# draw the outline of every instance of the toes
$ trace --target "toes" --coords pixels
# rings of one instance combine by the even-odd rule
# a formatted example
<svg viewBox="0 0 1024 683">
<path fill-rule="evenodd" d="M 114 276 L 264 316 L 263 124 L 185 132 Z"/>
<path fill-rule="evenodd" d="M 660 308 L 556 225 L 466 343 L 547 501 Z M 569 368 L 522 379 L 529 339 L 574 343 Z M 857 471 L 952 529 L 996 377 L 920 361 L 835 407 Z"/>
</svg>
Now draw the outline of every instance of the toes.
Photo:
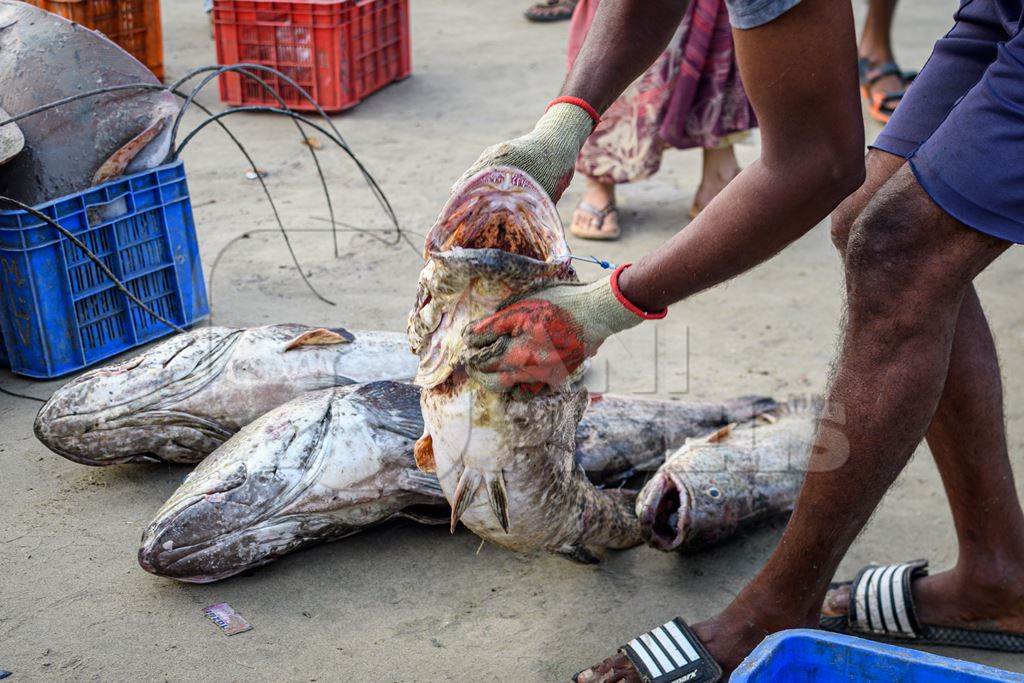
<svg viewBox="0 0 1024 683">
<path fill-rule="evenodd" d="M 578 683 L 639 683 L 640 679 L 638 674 L 629 659 L 620 653 L 606 659 L 599 664 L 578 674 L 574 680 Z"/>
<path fill-rule="evenodd" d="M 824 617 L 835 617 L 846 616 L 849 612 L 851 589 L 851 585 L 843 585 L 829 590 L 824 599 L 821 612 Z"/>
</svg>

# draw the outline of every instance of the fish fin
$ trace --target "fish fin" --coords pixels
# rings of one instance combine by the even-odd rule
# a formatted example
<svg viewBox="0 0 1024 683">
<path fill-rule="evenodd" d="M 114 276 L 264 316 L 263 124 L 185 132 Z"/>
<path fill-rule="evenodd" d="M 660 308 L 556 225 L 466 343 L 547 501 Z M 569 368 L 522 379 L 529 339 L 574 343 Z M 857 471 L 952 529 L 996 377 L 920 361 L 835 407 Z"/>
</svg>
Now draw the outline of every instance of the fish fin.
<svg viewBox="0 0 1024 683">
<path fill-rule="evenodd" d="M 702 441 L 706 443 L 718 443 L 728 438 L 731 434 L 736 425 L 735 423 L 731 423 L 704 437 Z"/>
<path fill-rule="evenodd" d="M 559 555 L 576 562 L 583 564 L 599 564 L 601 560 L 597 555 L 583 545 L 564 545 L 556 551 Z"/>
<path fill-rule="evenodd" d="M 170 119 L 166 117 L 162 117 L 153 122 L 144 130 L 116 151 L 106 160 L 102 163 L 93 176 L 93 184 L 96 185 L 121 176 L 135 157 L 161 132 Z"/>
<path fill-rule="evenodd" d="M 508 509 L 508 495 L 502 471 L 498 470 L 492 472 L 490 471 L 486 473 L 485 477 L 489 494 L 489 498 L 490 506 L 506 535 L 509 531 L 509 527 L 510 523 Z"/>
<path fill-rule="evenodd" d="M 425 509 L 425 506 L 421 506 L 418 510 L 409 509 L 403 510 L 395 514 L 395 517 L 407 519 L 425 525 L 439 525 L 449 523 L 449 510 L 447 505 L 442 506 L 437 506 L 437 515 L 431 514 L 430 510 Z"/>
<path fill-rule="evenodd" d="M 402 486 L 407 490 L 430 496 L 443 498 L 443 491 L 436 476 L 432 474 L 428 474 L 412 468 L 408 468 L 403 474 Z"/>
<path fill-rule="evenodd" d="M 454 533 L 457 524 L 477 494 L 482 478 L 480 472 L 468 467 L 463 470 L 453 495 L 450 528 L 451 533 Z"/>
<path fill-rule="evenodd" d="M 286 352 L 306 346 L 316 346 L 342 344 L 350 343 L 354 340 L 354 336 L 340 328 L 333 329 L 317 328 L 302 333 L 287 343 L 284 350 Z"/>
<path fill-rule="evenodd" d="M 723 401 L 723 423 L 738 423 L 747 421 L 765 414 L 769 414 L 780 409 L 781 404 L 771 397 L 755 395 L 749 395 Z"/>
<path fill-rule="evenodd" d="M 417 467 L 424 473 L 436 473 L 436 464 L 433 452 L 431 435 L 424 433 L 416 442 L 414 446 L 414 455 Z"/>
<path fill-rule="evenodd" d="M 415 386 L 405 383 L 386 380 L 364 383 L 352 392 L 352 396 L 360 402 L 372 416 L 372 423 L 374 427 L 380 428 L 410 439 L 419 439 L 425 430 L 420 403 L 420 390 Z"/>
</svg>

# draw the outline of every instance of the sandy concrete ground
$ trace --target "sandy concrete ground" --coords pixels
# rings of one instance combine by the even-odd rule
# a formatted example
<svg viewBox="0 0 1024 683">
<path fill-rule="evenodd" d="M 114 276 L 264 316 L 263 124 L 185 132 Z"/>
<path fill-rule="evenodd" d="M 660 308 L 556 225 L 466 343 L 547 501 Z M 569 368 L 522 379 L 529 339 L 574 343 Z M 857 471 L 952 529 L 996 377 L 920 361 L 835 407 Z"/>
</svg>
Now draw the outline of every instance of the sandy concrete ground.
<svg viewBox="0 0 1024 683">
<path fill-rule="evenodd" d="M 471 533 L 398 524 L 292 556 L 245 576 L 208 586 L 185 585 L 147 575 L 134 560 L 141 529 L 186 474 L 185 468 L 155 465 L 89 469 L 56 457 L 35 441 L 30 428 L 37 404 L 0 395 L 0 669 L 13 670 L 17 680 L 327 680 L 380 681 L 559 680 L 608 653 L 629 636 L 678 612 L 698 621 L 724 606 L 765 559 L 779 535 L 778 527 L 742 538 L 714 552 L 683 558 L 643 548 L 611 555 L 601 567 L 578 566 L 556 557 L 520 557 L 479 543 Z M 528 25 L 519 15 L 526 3 L 491 0 L 421 2 L 413 6 L 414 75 L 337 118 L 338 125 L 389 195 L 404 226 L 420 233 L 430 225 L 452 182 L 483 146 L 525 130 L 560 83 L 566 27 Z M 670 318 L 626 334 L 605 350 L 607 388 L 620 392 L 689 392 L 689 397 L 725 397 L 754 392 L 786 396 L 821 389 L 836 340 L 841 276 L 823 225 L 781 256 L 740 279 L 673 308 Z M 293 241 L 312 282 L 339 305 L 327 306 L 306 292 L 291 266 L 255 182 L 244 179 L 245 163 L 222 135 L 210 128 L 185 153 L 217 324 L 242 325 L 290 321 L 400 330 L 413 299 L 419 260 L 411 247 L 389 247 L 364 236 L 343 233 L 335 259 L 326 232 L 295 233 Z M 844 577 L 866 562 L 928 557 L 938 569 L 956 559 L 953 531 L 934 467 L 925 451 L 917 456 L 840 569 Z M 575 244 L 577 250 L 621 262 L 654 247 L 682 226 L 697 180 L 697 153 L 670 153 L 662 174 L 620 193 L 627 238 L 614 245 Z M 258 157 L 290 227 L 323 230 L 325 212 L 309 159 L 287 120 L 241 114 L 228 121 Z M 1013 251 L 979 282 L 1004 361 L 1011 449 L 1018 466 L 1024 443 L 1024 313 L 1018 304 L 1023 262 Z M 214 61 L 213 48 L 197 1 L 164 2 L 168 74 Z M 904 0 L 896 34 L 905 67 L 919 67 L 931 41 L 946 29 L 952 3 Z M 327 169 L 342 221 L 383 230 L 387 223 L 350 166 L 334 153 Z M 248 633 L 227 639 L 201 616 L 201 607 L 227 600 L 256 627 Z M 947 650 L 952 654 L 1024 672 L 1024 658 Z M 3 385 L 44 397 L 58 384 L 29 383 L 3 372 Z M 578 196 L 578 184 L 561 205 L 565 219 Z M 753 142 L 739 151 L 747 162 L 757 154 Z M 218 108 L 212 88 L 199 99 Z M 596 268 L 582 267 L 583 277 L 597 277 Z"/>
</svg>

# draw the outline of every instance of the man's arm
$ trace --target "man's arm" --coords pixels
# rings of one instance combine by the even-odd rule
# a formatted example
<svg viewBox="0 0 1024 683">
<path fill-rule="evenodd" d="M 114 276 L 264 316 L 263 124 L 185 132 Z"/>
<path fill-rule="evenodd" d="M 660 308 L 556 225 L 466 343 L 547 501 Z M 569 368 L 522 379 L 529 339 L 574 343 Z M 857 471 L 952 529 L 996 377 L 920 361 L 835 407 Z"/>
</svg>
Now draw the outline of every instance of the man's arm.
<svg viewBox="0 0 1024 683">
<path fill-rule="evenodd" d="M 563 87 L 563 94 L 582 99 L 592 109 L 590 113 L 576 104 L 553 103 L 529 134 L 488 147 L 455 185 L 460 184 L 482 169 L 495 166 L 512 166 L 527 172 L 556 202 L 571 179 L 574 165 L 583 145 L 593 129 L 597 112 L 606 110 L 628 85 L 654 62 L 676 31 L 687 4 L 687 0 L 604 0 L 599 6 L 574 66 Z"/>
<path fill-rule="evenodd" d="M 826 217 L 838 203 L 863 182 L 864 129 L 857 91 L 855 32 L 851 6 L 847 0 L 806 0 L 767 25 L 733 33 L 743 84 L 760 122 L 761 157 L 742 172 L 685 229 L 622 273 L 619 284 L 623 295 L 643 310 L 655 311 L 726 280 L 767 260 Z"/>
<path fill-rule="evenodd" d="M 584 42 L 563 86 L 562 95 L 578 97 L 589 103 L 600 112 L 604 112 L 632 82 L 648 68 L 664 50 L 678 28 L 688 4 L 687 0 L 604 0 L 599 4 Z"/>
<path fill-rule="evenodd" d="M 852 10 L 848 0 L 805 0 L 764 26 L 733 32 L 739 66 L 747 94 L 758 116 L 762 140 L 761 157 L 742 172 L 681 233 L 634 265 L 588 287 L 585 292 L 568 285 L 556 286 L 507 307 L 470 327 L 465 340 L 476 352 L 467 358 L 467 370 L 488 387 L 506 388 L 543 379 L 554 385 L 577 367 L 580 358 L 593 355 L 608 336 L 660 315 L 668 305 L 722 282 L 765 261 L 812 228 L 862 182 L 864 134 L 857 89 L 856 48 Z M 660 35 L 676 28 L 679 16 L 669 19 L 666 0 L 604 0 L 562 94 L 588 100 L 597 108 L 605 107 L 665 45 Z M 579 107 L 562 103 L 543 118 L 533 134 L 494 148 L 515 154 L 480 159 L 518 166 L 530 173 L 558 199 L 589 129 L 589 120 Z M 562 334 L 552 335 L 538 321 L 538 303 L 546 308 L 542 319 L 557 321 Z"/>
</svg>

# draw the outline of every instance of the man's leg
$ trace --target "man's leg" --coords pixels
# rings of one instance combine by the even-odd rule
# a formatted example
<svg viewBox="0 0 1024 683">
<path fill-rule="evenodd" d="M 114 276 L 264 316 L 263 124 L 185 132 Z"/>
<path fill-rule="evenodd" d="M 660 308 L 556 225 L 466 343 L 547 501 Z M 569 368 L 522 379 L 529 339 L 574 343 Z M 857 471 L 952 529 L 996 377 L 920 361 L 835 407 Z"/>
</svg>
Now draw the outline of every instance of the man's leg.
<svg viewBox="0 0 1024 683">
<path fill-rule="evenodd" d="M 721 615 L 696 627 L 712 654 L 731 669 L 768 633 L 788 627 L 816 624 L 821 601 L 837 565 L 925 434 L 937 408 L 946 378 L 951 348 L 961 305 L 974 277 L 1008 247 L 1009 243 L 967 228 L 938 208 L 920 187 L 906 165 L 888 181 L 855 224 L 847 250 L 848 315 L 841 354 L 828 395 L 829 406 L 841 408 L 846 419 L 840 430 L 827 424 L 819 430 L 809 472 L 786 532 L 762 571 Z M 1006 623 L 1024 632 L 1024 605 L 1005 606 L 1022 612 Z"/>
<path fill-rule="evenodd" d="M 943 395 L 926 437 L 943 480 L 957 532 L 960 555 L 955 569 L 916 581 L 913 587 L 918 612 L 925 624 L 959 626 L 984 619 L 986 611 L 999 621 L 1002 604 L 991 604 L 991 599 L 1005 599 L 1005 585 L 1024 585 L 1024 517 L 1016 491 L 1007 449 L 1003 412 L 1003 394 L 997 354 L 976 290 L 970 285 L 960 308 Z M 833 239 L 840 252 L 844 254 L 852 225 L 877 190 L 904 164 L 903 158 L 873 149 L 867 159 L 867 179 L 863 187 L 839 207 L 833 217 Z M 848 609 L 849 589 L 841 589 L 828 597 L 830 611 L 844 615 Z M 888 558 L 896 562 L 908 558 Z"/>
</svg>

